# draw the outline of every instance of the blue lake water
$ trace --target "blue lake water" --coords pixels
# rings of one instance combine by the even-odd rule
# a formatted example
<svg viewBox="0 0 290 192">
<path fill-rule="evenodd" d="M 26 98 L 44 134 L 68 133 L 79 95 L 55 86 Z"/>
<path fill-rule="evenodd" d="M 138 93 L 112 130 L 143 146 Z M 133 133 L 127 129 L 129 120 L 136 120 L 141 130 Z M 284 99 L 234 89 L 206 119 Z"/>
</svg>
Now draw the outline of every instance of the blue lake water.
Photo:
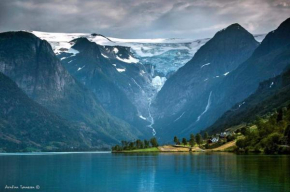
<svg viewBox="0 0 290 192">
<path fill-rule="evenodd" d="M 226 191 L 234 192 L 241 191 L 290 191 L 290 156 L 241 155 L 237 155 L 229 153 L 213 153 L 209 154 L 203 153 L 170 153 L 124 154 L 98 153 L 37 153 L 33 155 L 13 154 L 8 155 L 0 154 L 0 191 L 35 191 L 58 192 L 65 192 L 126 191 L 158 191 L 176 191 L 180 192 L 187 191 L 215 191 L 213 192 Z M 36 187 L 33 189 L 21 190 L 20 185 L 25 186 Z M 10 186 L 19 187 L 18 189 L 5 189 L 5 186 Z"/>
</svg>

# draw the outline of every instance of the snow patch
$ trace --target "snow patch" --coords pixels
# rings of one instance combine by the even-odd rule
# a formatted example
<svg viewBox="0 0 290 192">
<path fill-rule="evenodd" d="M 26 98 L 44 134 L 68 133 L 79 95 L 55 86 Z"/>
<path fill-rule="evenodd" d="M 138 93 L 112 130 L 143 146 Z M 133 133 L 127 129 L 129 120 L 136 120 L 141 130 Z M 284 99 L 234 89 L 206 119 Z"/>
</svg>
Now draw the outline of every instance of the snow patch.
<svg viewBox="0 0 290 192">
<path fill-rule="evenodd" d="M 116 58 L 121 61 L 127 63 L 137 63 L 140 61 L 138 59 L 134 58 L 131 56 L 130 55 L 128 59 L 123 59 L 117 56 Z"/>
<path fill-rule="evenodd" d="M 121 69 L 123 68 L 116 68 L 117 71 L 121 73 L 126 71 L 126 68 Z"/>
<path fill-rule="evenodd" d="M 114 46 L 113 52 L 116 54 L 120 51 L 115 47 Z"/>
<path fill-rule="evenodd" d="M 243 104 L 244 106 L 245 102 L 241 102 L 243 103 L 239 104 L 239 109 Z"/>
<path fill-rule="evenodd" d="M 210 63 L 208 63 L 203 65 L 199 68 L 203 68 L 205 66 L 210 65 Z"/>
<path fill-rule="evenodd" d="M 228 72 L 227 72 L 222 75 L 226 76 L 230 73 Z"/>
<path fill-rule="evenodd" d="M 71 47 L 68 51 L 68 53 L 74 54 L 71 56 L 74 56 L 80 52 L 72 48 Z"/>
<path fill-rule="evenodd" d="M 100 54 L 105 58 L 110 58 L 102 53 Z"/>
<path fill-rule="evenodd" d="M 272 82 L 269 87 L 270 89 L 274 84 L 274 82 Z"/>
<path fill-rule="evenodd" d="M 146 120 L 146 118 L 141 115 L 139 117 L 144 120 Z"/>
<path fill-rule="evenodd" d="M 142 77 L 145 73 L 145 71 L 143 70 L 142 71 L 141 69 L 140 74 Z"/>
<path fill-rule="evenodd" d="M 82 67 L 80 67 L 76 70 L 78 71 L 82 70 L 85 66 L 85 65 Z"/>
</svg>

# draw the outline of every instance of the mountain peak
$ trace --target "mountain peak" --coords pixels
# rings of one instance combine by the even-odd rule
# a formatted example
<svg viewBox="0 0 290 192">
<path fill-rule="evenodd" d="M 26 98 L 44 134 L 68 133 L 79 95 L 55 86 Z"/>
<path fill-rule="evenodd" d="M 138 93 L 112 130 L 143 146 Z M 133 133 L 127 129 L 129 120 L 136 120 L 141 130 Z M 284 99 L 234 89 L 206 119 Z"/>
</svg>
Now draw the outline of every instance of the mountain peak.
<svg viewBox="0 0 290 192">
<path fill-rule="evenodd" d="M 219 57 L 222 53 L 228 56 L 228 52 L 232 50 L 234 48 L 237 52 L 237 53 L 241 51 L 250 47 L 251 47 L 250 52 L 254 51 L 252 49 L 257 47 L 258 43 L 255 39 L 253 35 L 247 31 L 247 30 L 237 23 L 235 23 L 230 25 L 226 28 L 216 33 L 212 39 L 211 39 L 203 46 L 197 51 L 196 56 L 204 52 L 212 52 L 211 50 L 217 49 L 218 47 L 219 51 L 218 53 L 216 52 L 218 56 Z"/>
<path fill-rule="evenodd" d="M 283 22 L 281 23 L 277 29 L 272 31 L 268 33 L 264 39 L 261 44 L 254 53 L 255 56 L 260 56 L 268 53 L 276 49 L 277 49 L 281 48 L 290 44 L 290 17 Z"/>
<path fill-rule="evenodd" d="M 232 24 L 222 30 L 215 34 L 217 35 L 214 36 L 218 35 L 222 35 L 228 37 L 229 34 L 239 35 L 242 34 L 247 34 L 252 36 L 252 34 L 250 33 L 244 28 L 239 24 L 237 23 L 233 23 L 235 24 Z"/>
<path fill-rule="evenodd" d="M 287 26 L 289 29 L 290 25 L 290 17 L 288 18 L 280 24 L 279 28 L 282 27 Z"/>
<path fill-rule="evenodd" d="M 114 42 L 112 40 L 105 36 L 100 34 L 94 33 L 92 33 L 91 36 L 95 37 L 99 37 L 97 36 L 102 37 L 106 39 L 111 42 Z"/>
<path fill-rule="evenodd" d="M 244 29 L 240 24 L 236 23 L 230 25 L 225 29 L 240 29 L 240 28 Z"/>
</svg>

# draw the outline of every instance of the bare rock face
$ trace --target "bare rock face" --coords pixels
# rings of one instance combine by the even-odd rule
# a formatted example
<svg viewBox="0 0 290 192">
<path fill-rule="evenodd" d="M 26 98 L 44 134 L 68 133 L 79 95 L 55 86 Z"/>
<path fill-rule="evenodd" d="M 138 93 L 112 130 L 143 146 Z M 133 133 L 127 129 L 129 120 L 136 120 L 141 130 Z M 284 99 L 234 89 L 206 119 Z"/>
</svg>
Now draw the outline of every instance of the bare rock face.
<svg viewBox="0 0 290 192">
<path fill-rule="evenodd" d="M 25 32 L 9 32 L 0 34 L 0 66 L 1 72 L 8 76 L 31 98 L 52 112 L 70 121 L 81 122 L 87 126 L 97 131 L 101 134 L 107 135 L 117 142 L 120 139 L 134 139 L 137 135 L 142 137 L 142 133 L 126 123 L 108 115 L 99 102 L 95 94 L 90 91 L 69 74 L 67 70 L 62 65 L 60 61 L 54 54 L 49 43 L 40 39 L 32 34 Z"/>
<path fill-rule="evenodd" d="M 50 45 L 45 41 L 39 39 L 33 35 L 25 32 L 10 32 L 1 34 L 1 72 L 12 78 L 25 92 L 30 97 L 34 98 L 39 102 L 45 104 L 45 102 L 52 101 L 56 98 L 61 98 L 65 97 L 65 89 L 69 86 L 76 83 L 62 66 L 52 51 Z"/>
</svg>

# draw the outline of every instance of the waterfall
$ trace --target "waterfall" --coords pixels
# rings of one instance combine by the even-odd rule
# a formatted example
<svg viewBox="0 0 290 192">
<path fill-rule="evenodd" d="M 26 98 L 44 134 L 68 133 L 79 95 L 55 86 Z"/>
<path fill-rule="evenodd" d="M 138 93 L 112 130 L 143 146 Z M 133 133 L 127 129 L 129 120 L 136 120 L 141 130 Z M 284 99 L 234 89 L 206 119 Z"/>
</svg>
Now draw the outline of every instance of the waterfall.
<svg viewBox="0 0 290 192">
<path fill-rule="evenodd" d="M 198 117 L 196 121 L 197 123 L 203 115 L 207 112 L 211 104 L 211 98 L 212 92 L 211 90 L 208 100 L 207 105 L 205 109 Z"/>
<path fill-rule="evenodd" d="M 149 98 L 148 110 L 149 118 L 148 116 L 150 123 L 147 127 L 151 128 L 152 129 L 152 133 L 154 137 L 156 134 L 156 132 L 154 128 L 153 127 L 154 122 L 154 118 L 153 118 L 150 110 L 151 106 L 151 99 L 153 98 Z"/>
</svg>

